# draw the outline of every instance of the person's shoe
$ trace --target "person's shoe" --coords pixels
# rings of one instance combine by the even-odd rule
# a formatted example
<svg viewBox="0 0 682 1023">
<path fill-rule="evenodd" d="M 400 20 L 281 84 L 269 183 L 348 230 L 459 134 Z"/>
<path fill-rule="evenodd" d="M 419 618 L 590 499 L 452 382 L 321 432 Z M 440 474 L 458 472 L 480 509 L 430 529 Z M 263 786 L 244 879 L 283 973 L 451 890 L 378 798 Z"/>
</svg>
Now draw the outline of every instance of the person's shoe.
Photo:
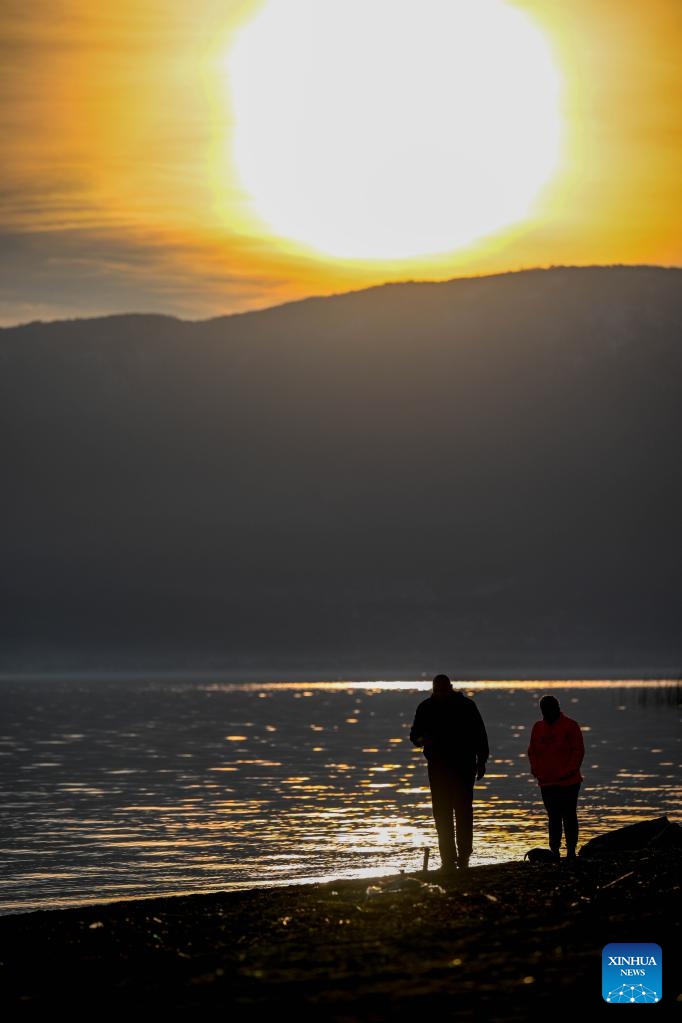
<svg viewBox="0 0 682 1023">
<path fill-rule="evenodd" d="M 560 851 L 557 849 L 551 849 L 552 856 L 555 861 L 560 861 Z"/>
<path fill-rule="evenodd" d="M 465 857 L 460 857 L 457 862 L 458 870 L 467 870 L 469 866 L 469 856 Z"/>
<path fill-rule="evenodd" d="M 445 861 L 440 867 L 437 872 L 440 876 L 450 876 L 456 873 L 457 869 L 457 865 L 456 861 Z"/>
</svg>

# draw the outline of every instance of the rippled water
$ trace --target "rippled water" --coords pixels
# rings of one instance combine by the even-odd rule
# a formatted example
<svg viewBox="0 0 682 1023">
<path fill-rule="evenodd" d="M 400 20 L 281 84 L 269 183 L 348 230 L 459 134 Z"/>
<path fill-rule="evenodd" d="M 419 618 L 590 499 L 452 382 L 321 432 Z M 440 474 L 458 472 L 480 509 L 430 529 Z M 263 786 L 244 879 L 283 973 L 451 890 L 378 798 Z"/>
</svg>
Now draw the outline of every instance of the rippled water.
<svg viewBox="0 0 682 1023">
<path fill-rule="evenodd" d="M 126 681 L 32 682 L 0 682 L 1 914 L 123 899 L 386 873 L 421 868 L 425 845 L 437 856 L 424 757 L 411 746 L 407 737 L 417 703 L 429 693 L 427 682 L 225 684 Z M 680 688 L 676 683 L 590 682 L 508 682 L 459 686 L 476 700 L 486 722 L 492 751 L 487 775 L 476 787 L 473 864 L 520 858 L 530 845 L 546 844 L 545 816 L 534 779 L 529 775 L 526 750 L 540 695 L 553 687 L 565 712 L 581 723 L 587 745 L 579 810 L 582 842 L 610 828 L 666 814 L 680 820 Z"/>
</svg>

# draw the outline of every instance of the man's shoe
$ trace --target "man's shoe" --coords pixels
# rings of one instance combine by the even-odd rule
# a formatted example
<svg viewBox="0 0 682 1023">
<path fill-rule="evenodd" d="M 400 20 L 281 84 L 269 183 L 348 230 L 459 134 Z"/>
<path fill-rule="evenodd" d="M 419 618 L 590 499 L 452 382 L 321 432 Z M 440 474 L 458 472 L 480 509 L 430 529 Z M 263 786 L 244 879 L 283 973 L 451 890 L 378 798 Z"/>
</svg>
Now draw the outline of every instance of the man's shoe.
<svg viewBox="0 0 682 1023">
<path fill-rule="evenodd" d="M 458 859 L 458 868 L 461 870 L 467 870 L 469 866 L 469 857 L 462 857 Z"/>
</svg>

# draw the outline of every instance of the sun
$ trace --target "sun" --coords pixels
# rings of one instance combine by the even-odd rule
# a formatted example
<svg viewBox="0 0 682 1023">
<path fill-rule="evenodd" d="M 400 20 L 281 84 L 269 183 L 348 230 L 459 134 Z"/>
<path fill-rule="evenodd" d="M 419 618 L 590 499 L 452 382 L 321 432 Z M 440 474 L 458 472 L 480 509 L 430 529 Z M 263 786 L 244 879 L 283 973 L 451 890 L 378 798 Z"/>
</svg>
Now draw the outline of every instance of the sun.
<svg viewBox="0 0 682 1023">
<path fill-rule="evenodd" d="M 226 60 L 235 121 L 231 148 L 241 183 L 270 233 L 302 244 L 324 254 L 345 259 L 398 259 L 453 251 L 527 217 L 538 192 L 556 169 L 560 143 L 559 76 L 546 40 L 525 14 L 500 0 L 270 0 L 237 36 Z"/>
</svg>

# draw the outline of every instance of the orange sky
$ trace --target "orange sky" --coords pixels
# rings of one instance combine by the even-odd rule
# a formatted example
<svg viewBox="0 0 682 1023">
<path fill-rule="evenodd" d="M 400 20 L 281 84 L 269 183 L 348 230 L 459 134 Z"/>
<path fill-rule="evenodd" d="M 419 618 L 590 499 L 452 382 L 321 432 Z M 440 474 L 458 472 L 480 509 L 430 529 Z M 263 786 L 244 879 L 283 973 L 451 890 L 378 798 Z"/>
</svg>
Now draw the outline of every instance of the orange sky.
<svg viewBox="0 0 682 1023">
<path fill-rule="evenodd" d="M 682 265 L 682 61 L 682 6 L 678 0 L 520 0 L 515 4 L 544 32 L 560 76 L 562 141 L 559 165 L 526 219 L 465 247 L 438 256 L 395 261 L 333 259 L 274 235 L 248 215 L 249 202 L 229 154 L 233 117 L 224 64 L 232 42 L 263 0 L 121 0 L 109 10 L 88 0 L 37 0 L 32 4 L 6 0 L 0 8 L 3 155 L 0 197 L 0 323 L 133 311 L 155 311 L 196 318 L 275 304 L 293 298 L 348 290 L 388 280 L 439 279 L 556 264 L 639 263 Z"/>
</svg>

